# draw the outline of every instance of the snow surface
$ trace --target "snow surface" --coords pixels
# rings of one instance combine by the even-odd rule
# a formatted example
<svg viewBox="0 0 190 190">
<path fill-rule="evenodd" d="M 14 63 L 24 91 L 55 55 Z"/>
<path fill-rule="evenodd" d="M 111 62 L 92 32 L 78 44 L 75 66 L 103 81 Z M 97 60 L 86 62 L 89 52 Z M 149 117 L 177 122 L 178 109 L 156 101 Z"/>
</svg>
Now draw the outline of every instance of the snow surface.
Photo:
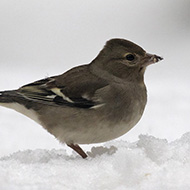
<svg viewBox="0 0 190 190">
<path fill-rule="evenodd" d="M 92 147 L 88 159 L 83 159 L 74 153 L 72 155 L 68 155 L 63 149 L 57 150 L 53 149 L 49 150 L 38 149 L 34 150 L 19 151 L 8 156 L 2 157 L 0 160 L 0 178 L 1 190 L 23 190 L 28 189 L 33 190 L 37 189 L 44 190 L 61 190 L 65 189 L 90 190 L 104 189 L 121 190 L 132 190 L 136 189 L 141 190 L 158 190 L 162 189 L 167 190 L 190 190 L 190 182 L 189 178 L 190 174 L 190 133 L 186 133 L 179 139 L 172 142 L 168 143 L 166 139 L 159 139 L 152 136 L 143 135 L 139 136 L 139 140 L 133 143 L 129 143 L 126 141 L 116 141 L 111 143 L 107 143 L 103 146 Z"/>
</svg>

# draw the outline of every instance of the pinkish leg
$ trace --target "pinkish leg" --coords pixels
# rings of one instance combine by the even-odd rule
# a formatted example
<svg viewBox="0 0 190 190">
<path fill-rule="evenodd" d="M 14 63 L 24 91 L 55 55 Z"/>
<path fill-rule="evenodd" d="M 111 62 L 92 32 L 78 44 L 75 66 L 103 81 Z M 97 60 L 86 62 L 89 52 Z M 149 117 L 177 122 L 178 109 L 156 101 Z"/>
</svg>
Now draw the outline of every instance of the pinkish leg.
<svg viewBox="0 0 190 190">
<path fill-rule="evenodd" d="M 79 145 L 75 144 L 67 144 L 67 145 L 79 154 L 82 158 L 86 158 L 87 156 L 87 155 L 82 149 Z"/>
</svg>

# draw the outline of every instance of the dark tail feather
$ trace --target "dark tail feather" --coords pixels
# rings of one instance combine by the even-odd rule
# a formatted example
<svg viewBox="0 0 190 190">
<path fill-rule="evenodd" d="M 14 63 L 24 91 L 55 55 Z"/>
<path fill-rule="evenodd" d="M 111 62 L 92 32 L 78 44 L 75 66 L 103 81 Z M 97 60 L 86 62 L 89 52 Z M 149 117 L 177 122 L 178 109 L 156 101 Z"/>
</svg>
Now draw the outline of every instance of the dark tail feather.
<svg viewBox="0 0 190 190">
<path fill-rule="evenodd" d="M 11 103 L 18 103 L 24 106 L 29 109 L 31 108 L 36 109 L 38 109 L 39 106 L 43 104 L 46 105 L 54 106 L 58 106 L 60 105 L 56 104 L 52 101 L 46 101 L 43 99 L 35 98 L 35 96 L 30 96 L 33 98 L 31 98 L 27 96 L 22 93 L 21 93 L 17 90 L 14 90 L 10 91 L 0 91 L 0 106 L 5 106 L 4 103 L 8 104 Z"/>
<path fill-rule="evenodd" d="M 18 103 L 24 106 L 29 109 L 31 108 L 32 104 L 31 105 L 31 100 L 29 100 L 22 95 L 17 91 L 15 90 L 11 90 L 13 91 L 4 91 L 0 92 L 0 105 L 7 107 L 10 107 L 6 105 L 8 105 L 10 103 Z M 4 105 L 5 102 L 6 106 Z"/>
<path fill-rule="evenodd" d="M 16 103 L 20 104 L 24 106 L 28 109 L 32 108 L 35 109 L 39 109 L 39 107 L 41 104 L 48 105 L 54 105 L 59 106 L 55 104 L 54 103 L 46 101 L 42 101 L 32 98 L 34 99 L 29 98 L 16 90 L 11 90 L 13 91 L 0 91 L 0 106 L 2 106 L 8 107 L 8 105 L 7 104 Z M 6 106 L 5 105 L 6 103 Z"/>
<path fill-rule="evenodd" d="M 18 91 L 14 90 L 11 90 L 13 91 L 4 91 L 0 92 L 0 103 L 11 103 L 19 101 L 17 100 L 20 99 L 21 95 L 16 92 Z"/>
</svg>

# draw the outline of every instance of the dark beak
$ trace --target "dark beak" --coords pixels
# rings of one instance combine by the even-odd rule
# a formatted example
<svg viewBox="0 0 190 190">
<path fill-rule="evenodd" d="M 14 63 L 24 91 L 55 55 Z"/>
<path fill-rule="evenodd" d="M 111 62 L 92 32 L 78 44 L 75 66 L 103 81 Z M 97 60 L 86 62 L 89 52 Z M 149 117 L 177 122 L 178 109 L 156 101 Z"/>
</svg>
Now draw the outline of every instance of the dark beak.
<svg viewBox="0 0 190 190">
<path fill-rule="evenodd" d="M 146 53 L 145 58 L 144 66 L 148 66 L 149 65 L 160 61 L 164 59 L 163 58 L 154 54 L 152 54 Z"/>
</svg>

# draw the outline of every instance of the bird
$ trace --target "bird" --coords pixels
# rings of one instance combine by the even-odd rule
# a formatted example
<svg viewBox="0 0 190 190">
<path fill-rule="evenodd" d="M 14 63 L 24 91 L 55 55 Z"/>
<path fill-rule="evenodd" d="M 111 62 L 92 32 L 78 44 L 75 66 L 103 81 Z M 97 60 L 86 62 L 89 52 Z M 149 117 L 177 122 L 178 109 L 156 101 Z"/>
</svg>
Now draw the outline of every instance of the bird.
<svg viewBox="0 0 190 190">
<path fill-rule="evenodd" d="M 17 111 L 33 120 L 39 124 L 62 143 L 64 143 L 74 150 L 84 159 L 88 156 L 79 145 L 84 144 L 101 143 L 115 139 L 123 135 L 133 128 L 142 117 L 147 101 L 147 92 L 144 80 L 144 74 L 147 67 L 163 59 L 163 58 L 157 55 L 148 53 L 140 46 L 128 40 L 120 38 L 114 38 L 107 41 L 102 49 L 96 57 L 90 63 L 78 66 L 71 69 L 60 75 L 44 78 L 25 85 L 15 90 L 6 90 L 0 92 L 0 105 Z"/>
</svg>

